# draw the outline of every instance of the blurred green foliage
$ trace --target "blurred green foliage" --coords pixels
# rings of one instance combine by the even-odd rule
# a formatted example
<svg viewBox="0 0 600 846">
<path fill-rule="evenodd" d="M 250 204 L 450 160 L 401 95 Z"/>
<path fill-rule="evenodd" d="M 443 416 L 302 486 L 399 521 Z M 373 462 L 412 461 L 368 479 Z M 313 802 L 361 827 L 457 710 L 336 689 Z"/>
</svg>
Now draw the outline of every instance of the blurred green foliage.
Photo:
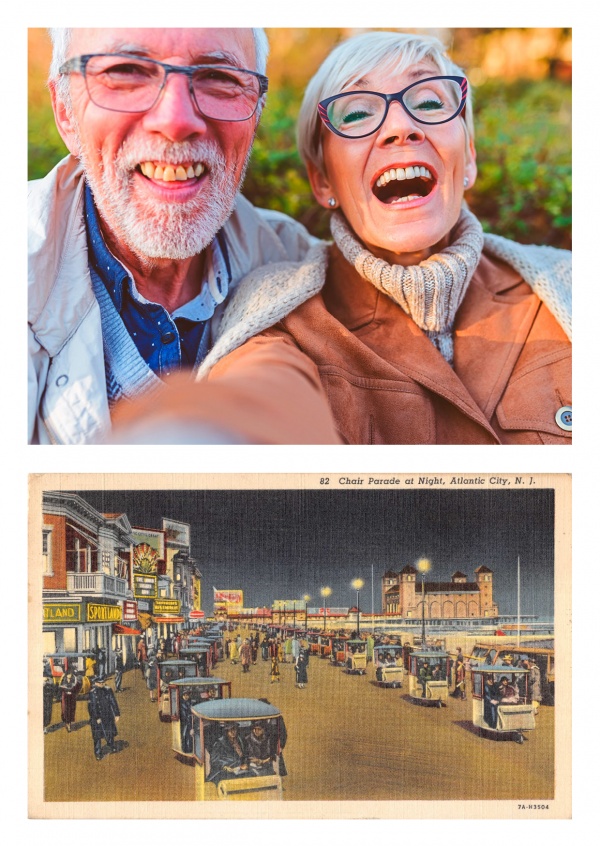
<svg viewBox="0 0 600 846">
<path fill-rule="evenodd" d="M 480 219 L 485 229 L 525 243 L 536 243 L 571 248 L 571 90 L 568 83 L 548 79 L 541 81 L 522 81 L 508 85 L 493 81 L 475 90 L 475 116 L 478 177 L 467 198 L 470 208 Z M 243 191 L 255 205 L 279 210 L 299 220 L 315 235 L 328 238 L 328 212 L 317 205 L 313 198 L 304 168 L 296 151 L 295 123 L 302 96 L 301 90 L 287 88 L 270 92 L 261 121 Z M 55 126 L 49 102 L 29 111 L 29 177 L 34 178 L 44 175 L 66 152 Z"/>
</svg>

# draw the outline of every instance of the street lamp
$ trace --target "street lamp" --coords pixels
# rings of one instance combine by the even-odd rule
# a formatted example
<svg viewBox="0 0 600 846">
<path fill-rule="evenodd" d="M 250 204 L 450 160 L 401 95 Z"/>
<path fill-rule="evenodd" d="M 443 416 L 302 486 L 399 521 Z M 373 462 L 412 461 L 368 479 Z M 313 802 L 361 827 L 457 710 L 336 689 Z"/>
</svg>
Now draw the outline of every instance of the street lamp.
<svg viewBox="0 0 600 846">
<path fill-rule="evenodd" d="M 351 585 L 356 591 L 357 620 L 357 637 L 360 633 L 359 605 L 359 593 L 360 589 L 364 586 L 364 582 L 361 578 L 357 578 L 352 581 Z"/>
<path fill-rule="evenodd" d="M 306 594 L 303 597 L 305 604 L 305 633 L 307 632 L 308 624 L 308 602 L 311 598 L 310 595 Z"/>
<path fill-rule="evenodd" d="M 429 570 L 431 566 L 431 562 L 426 558 L 421 558 L 417 563 L 417 568 L 421 574 L 422 580 L 421 597 L 422 595 L 422 642 L 421 647 L 425 648 L 425 611 L 424 588 L 425 575 Z"/>
<path fill-rule="evenodd" d="M 320 589 L 320 594 L 323 599 L 324 605 L 324 622 L 323 631 L 326 632 L 326 612 L 327 598 L 331 595 L 332 591 L 331 587 L 325 586 Z"/>
</svg>

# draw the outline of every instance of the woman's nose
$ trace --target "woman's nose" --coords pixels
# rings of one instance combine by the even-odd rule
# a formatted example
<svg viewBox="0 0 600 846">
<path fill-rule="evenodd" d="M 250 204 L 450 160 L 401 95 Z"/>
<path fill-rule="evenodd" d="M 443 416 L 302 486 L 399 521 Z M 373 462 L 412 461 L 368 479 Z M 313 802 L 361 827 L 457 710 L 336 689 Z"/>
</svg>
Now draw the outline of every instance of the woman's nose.
<svg viewBox="0 0 600 846">
<path fill-rule="evenodd" d="M 425 137 L 425 133 L 421 125 L 409 115 L 400 102 L 396 101 L 392 101 L 389 106 L 387 114 L 383 123 L 377 132 L 377 143 L 382 145 L 397 144 L 404 144 L 408 143 L 413 144 L 422 142 Z"/>
</svg>

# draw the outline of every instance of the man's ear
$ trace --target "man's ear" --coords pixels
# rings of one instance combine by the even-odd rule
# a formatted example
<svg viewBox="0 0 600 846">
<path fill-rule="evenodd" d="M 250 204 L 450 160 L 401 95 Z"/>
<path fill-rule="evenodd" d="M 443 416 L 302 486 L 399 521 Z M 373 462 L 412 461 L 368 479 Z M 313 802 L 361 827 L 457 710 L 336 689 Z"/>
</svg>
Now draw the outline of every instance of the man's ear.
<svg viewBox="0 0 600 846">
<path fill-rule="evenodd" d="M 330 210 L 329 199 L 336 196 L 326 174 L 317 167 L 317 165 L 310 161 L 306 163 L 308 178 L 315 198 L 320 205 Z"/>
<path fill-rule="evenodd" d="M 57 128 L 61 137 L 70 153 L 76 156 L 79 154 L 79 146 L 73 116 L 67 108 L 63 100 L 59 95 L 55 81 L 49 81 L 49 87 L 54 115 Z"/>
<path fill-rule="evenodd" d="M 477 175 L 476 152 L 473 139 L 469 137 L 465 154 L 465 176 L 468 180 L 468 183 L 466 187 L 470 188 L 474 185 Z"/>
</svg>

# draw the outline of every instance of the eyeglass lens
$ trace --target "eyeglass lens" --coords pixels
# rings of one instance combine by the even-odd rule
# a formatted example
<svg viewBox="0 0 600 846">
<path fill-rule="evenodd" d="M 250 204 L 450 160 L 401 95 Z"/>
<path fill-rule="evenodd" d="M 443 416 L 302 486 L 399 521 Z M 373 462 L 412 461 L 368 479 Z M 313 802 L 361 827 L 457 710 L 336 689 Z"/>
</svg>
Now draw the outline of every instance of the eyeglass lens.
<svg viewBox="0 0 600 846">
<path fill-rule="evenodd" d="M 119 57 L 112 55 L 100 55 L 89 58 L 86 67 L 86 80 L 89 96 L 97 106 L 111 110 L 126 112 L 142 112 L 151 108 L 157 100 L 165 79 L 166 69 L 159 64 L 141 59 Z M 198 108 L 205 117 L 232 121 L 248 119 L 255 112 L 260 96 L 259 80 L 253 75 L 242 70 L 206 68 L 199 67 L 192 75 L 192 89 Z"/>
<path fill-rule="evenodd" d="M 386 109 L 386 101 L 383 96 L 362 92 L 356 92 L 341 96 L 330 103 L 327 109 L 327 116 L 334 129 L 343 134 L 353 137 L 363 136 L 377 130 L 383 121 Z M 433 124 L 445 121 L 455 116 L 458 112 L 462 98 L 461 85 L 453 80 L 444 80 L 426 80 L 411 87 L 402 97 L 402 101 L 410 114 L 420 121 Z"/>
</svg>

